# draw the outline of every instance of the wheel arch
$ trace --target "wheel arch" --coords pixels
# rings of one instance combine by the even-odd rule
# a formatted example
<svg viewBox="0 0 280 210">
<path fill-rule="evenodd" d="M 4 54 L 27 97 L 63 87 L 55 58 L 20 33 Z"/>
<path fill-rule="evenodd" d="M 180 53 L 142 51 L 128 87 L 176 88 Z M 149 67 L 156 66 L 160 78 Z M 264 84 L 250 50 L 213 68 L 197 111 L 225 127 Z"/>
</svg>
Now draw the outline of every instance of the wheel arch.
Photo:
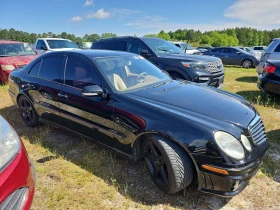
<svg viewBox="0 0 280 210">
<path fill-rule="evenodd" d="M 142 150 L 141 152 L 142 147 L 143 149 L 143 144 L 146 138 L 159 138 L 157 137 L 168 139 L 166 140 L 170 140 L 175 143 L 185 151 L 185 152 L 190 158 L 196 170 L 195 169 L 196 174 L 199 170 L 195 160 L 188 148 L 181 143 L 175 139 L 162 133 L 154 132 L 147 132 L 138 136 L 132 144 L 133 154 L 133 159 L 135 162 L 142 159 L 144 155 Z"/>
<path fill-rule="evenodd" d="M 188 73 L 182 69 L 178 67 L 166 66 L 168 67 L 161 68 L 164 70 L 168 72 L 168 73 L 173 72 L 177 73 L 183 76 L 186 80 L 191 81 L 192 81 L 192 80 Z"/>
</svg>

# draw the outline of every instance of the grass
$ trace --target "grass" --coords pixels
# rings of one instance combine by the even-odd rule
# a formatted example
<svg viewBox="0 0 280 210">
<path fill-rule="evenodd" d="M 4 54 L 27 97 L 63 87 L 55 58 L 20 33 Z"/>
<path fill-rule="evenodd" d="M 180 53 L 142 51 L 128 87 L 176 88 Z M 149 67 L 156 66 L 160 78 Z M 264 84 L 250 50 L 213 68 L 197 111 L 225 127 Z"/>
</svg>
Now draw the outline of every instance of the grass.
<svg viewBox="0 0 280 210">
<path fill-rule="evenodd" d="M 143 163 L 133 163 L 123 158 L 97 146 L 87 139 L 48 125 L 43 125 L 37 128 L 27 128 L 20 118 L 18 110 L 12 103 L 7 92 L 8 86 L 0 86 L 0 114 L 12 124 L 22 139 L 29 154 L 35 165 L 37 173 L 37 184 L 32 209 L 153 209 L 268 209 L 280 209 L 280 171 L 280 122 L 279 97 L 261 93 L 256 86 L 257 79 L 255 69 L 232 68 L 226 67 L 224 89 L 241 95 L 254 104 L 264 122 L 268 137 L 271 143 L 271 148 L 263 163 L 262 167 L 250 184 L 242 193 L 231 199 L 227 199 L 202 193 L 193 187 L 175 195 L 167 195 L 158 190 L 151 180 L 145 168 Z"/>
</svg>

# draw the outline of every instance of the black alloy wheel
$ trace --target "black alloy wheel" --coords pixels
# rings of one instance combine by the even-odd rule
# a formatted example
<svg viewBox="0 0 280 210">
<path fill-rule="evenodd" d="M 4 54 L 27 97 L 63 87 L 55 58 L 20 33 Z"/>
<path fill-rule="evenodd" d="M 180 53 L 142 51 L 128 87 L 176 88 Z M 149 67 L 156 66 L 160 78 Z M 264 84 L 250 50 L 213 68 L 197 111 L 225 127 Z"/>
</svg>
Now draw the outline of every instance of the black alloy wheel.
<svg viewBox="0 0 280 210">
<path fill-rule="evenodd" d="M 175 193 L 185 188 L 192 182 L 194 173 L 194 169 L 193 164 L 186 152 L 179 146 L 175 143 L 169 140 L 163 139 L 147 139 L 144 143 L 143 147 L 144 151 L 144 157 L 146 164 L 146 166 L 150 174 L 153 181 L 160 189 L 166 193 L 171 194 Z"/>
<path fill-rule="evenodd" d="M 25 96 L 21 96 L 19 99 L 18 103 L 20 110 L 20 114 L 23 120 L 27 126 L 31 127 L 35 127 L 37 125 L 39 121 L 38 116 L 32 104 L 29 99 Z"/>
</svg>

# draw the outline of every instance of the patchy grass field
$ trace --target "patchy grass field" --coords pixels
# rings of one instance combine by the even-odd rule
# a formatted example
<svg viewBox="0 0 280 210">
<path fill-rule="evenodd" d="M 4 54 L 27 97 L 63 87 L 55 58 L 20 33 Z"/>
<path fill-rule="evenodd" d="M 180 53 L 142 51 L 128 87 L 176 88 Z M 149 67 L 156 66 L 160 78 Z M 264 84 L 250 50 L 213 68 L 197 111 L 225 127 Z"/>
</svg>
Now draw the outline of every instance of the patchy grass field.
<svg viewBox="0 0 280 210">
<path fill-rule="evenodd" d="M 51 126 L 45 125 L 35 128 L 29 128 L 22 122 L 17 109 L 12 103 L 7 92 L 8 86 L 0 86 L 0 114 L 12 124 L 22 139 L 36 168 L 37 174 L 37 180 L 36 191 L 32 208 L 40 210 L 49 209 L 231 209 L 280 209 L 280 97 L 274 97 L 263 94 L 255 87 L 257 79 L 255 69 L 231 68 L 227 67 L 226 71 L 224 89 L 243 96 L 253 103 L 261 115 L 265 125 L 268 137 L 271 143 L 271 148 L 260 170 L 247 188 L 240 194 L 231 199 L 227 199 L 199 192 L 195 187 L 174 195 L 167 195 L 160 191 L 152 182 L 142 162 L 135 164 L 95 145 L 89 141 L 73 134 Z"/>
</svg>

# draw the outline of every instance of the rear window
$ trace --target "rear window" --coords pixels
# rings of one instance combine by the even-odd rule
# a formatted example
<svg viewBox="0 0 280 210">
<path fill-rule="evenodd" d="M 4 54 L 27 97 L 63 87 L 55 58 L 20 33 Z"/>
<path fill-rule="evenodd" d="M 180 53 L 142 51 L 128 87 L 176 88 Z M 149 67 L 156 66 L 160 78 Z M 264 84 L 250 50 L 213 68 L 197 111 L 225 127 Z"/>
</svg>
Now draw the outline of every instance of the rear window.
<svg viewBox="0 0 280 210">
<path fill-rule="evenodd" d="M 263 47 L 254 47 L 254 50 L 263 50 L 265 48 Z"/>
</svg>

